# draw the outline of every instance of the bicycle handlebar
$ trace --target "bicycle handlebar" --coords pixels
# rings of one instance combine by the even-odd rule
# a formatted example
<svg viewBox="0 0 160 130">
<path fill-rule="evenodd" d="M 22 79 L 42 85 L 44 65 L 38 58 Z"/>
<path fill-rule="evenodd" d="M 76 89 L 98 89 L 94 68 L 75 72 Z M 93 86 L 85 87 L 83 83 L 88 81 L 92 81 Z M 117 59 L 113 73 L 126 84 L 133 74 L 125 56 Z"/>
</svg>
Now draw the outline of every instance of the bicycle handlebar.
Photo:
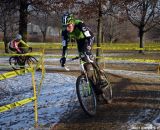
<svg viewBox="0 0 160 130">
<path fill-rule="evenodd" d="M 75 56 L 77 57 L 72 58 L 66 61 L 69 62 L 76 60 L 80 58 L 79 56 Z M 70 69 L 66 66 L 62 67 L 67 71 L 70 71 Z"/>
<path fill-rule="evenodd" d="M 29 47 L 28 52 L 32 52 L 32 47 Z"/>
<path fill-rule="evenodd" d="M 72 61 L 75 60 L 79 59 L 81 57 L 77 56 L 71 59 Z"/>
</svg>

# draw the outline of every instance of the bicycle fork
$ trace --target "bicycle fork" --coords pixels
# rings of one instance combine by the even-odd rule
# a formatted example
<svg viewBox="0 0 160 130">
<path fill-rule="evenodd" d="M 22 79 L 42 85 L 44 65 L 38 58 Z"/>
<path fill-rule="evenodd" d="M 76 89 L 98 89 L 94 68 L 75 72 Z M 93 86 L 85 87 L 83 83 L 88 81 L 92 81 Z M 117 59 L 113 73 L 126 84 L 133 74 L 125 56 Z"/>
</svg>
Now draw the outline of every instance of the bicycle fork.
<svg viewBox="0 0 160 130">
<path fill-rule="evenodd" d="M 87 82 L 87 86 L 88 94 L 90 95 L 91 94 L 91 90 L 90 83 L 88 77 L 88 75 L 84 67 L 85 62 L 81 61 L 80 62 L 81 72 L 85 75 Z M 83 92 L 85 92 L 84 87 L 83 88 Z"/>
</svg>

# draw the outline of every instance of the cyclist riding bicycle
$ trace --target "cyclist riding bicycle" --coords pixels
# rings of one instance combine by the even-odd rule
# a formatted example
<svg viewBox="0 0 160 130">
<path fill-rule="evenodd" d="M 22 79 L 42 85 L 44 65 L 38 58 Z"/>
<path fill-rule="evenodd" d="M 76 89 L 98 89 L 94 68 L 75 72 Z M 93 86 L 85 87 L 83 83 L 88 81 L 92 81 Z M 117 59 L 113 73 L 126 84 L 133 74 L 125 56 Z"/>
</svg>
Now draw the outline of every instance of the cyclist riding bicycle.
<svg viewBox="0 0 160 130">
<path fill-rule="evenodd" d="M 64 14 L 62 18 L 62 27 L 63 25 L 62 34 L 62 44 L 63 48 L 62 53 L 62 58 L 60 60 L 61 66 L 64 67 L 66 62 L 67 51 L 68 43 L 70 39 L 75 39 L 77 43 L 79 55 L 84 62 L 90 62 L 95 63 L 95 59 L 91 51 L 94 39 L 94 35 L 93 34 L 90 30 L 83 22 L 83 21 L 75 19 L 72 14 L 67 14 L 69 13 L 65 14 Z M 106 86 L 107 84 L 107 83 L 102 77 L 100 84 L 101 82 L 101 86 Z M 86 69 L 89 70 L 89 66 L 85 66 Z M 90 76 L 92 75 L 88 75 Z M 92 77 L 88 77 L 90 78 Z"/>
<path fill-rule="evenodd" d="M 29 45 L 22 40 L 22 36 L 19 34 L 17 34 L 15 38 L 14 40 L 13 38 L 13 40 L 9 42 L 9 49 L 14 52 L 21 54 L 24 53 L 28 53 L 26 52 L 30 51 L 28 50 L 33 48 L 29 47 Z"/>
</svg>

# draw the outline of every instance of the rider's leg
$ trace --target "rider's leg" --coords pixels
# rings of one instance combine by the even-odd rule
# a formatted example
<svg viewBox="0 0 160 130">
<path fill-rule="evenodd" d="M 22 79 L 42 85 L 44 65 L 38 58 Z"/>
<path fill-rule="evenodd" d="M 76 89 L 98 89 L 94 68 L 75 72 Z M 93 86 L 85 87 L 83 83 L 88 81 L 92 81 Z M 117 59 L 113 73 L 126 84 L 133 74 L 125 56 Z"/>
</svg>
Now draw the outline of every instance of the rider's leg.
<svg viewBox="0 0 160 130">
<path fill-rule="evenodd" d="M 97 87 L 97 81 L 93 76 L 94 70 L 92 64 L 89 63 L 92 62 L 94 64 L 95 59 L 92 54 L 91 49 L 89 50 L 88 51 L 87 44 L 84 40 L 82 43 L 82 40 L 79 44 L 78 42 L 78 49 L 80 58 L 81 56 L 82 61 L 86 62 L 85 63 L 84 66 L 88 76 L 88 78 L 92 80 L 94 85 L 96 86 L 94 88 L 97 95 L 101 94 L 102 91 L 100 89 L 98 85 Z"/>
<path fill-rule="evenodd" d="M 85 40 L 83 45 L 79 44 L 78 43 L 79 47 L 78 45 L 78 50 L 81 52 L 80 55 L 83 61 L 88 62 L 90 63 L 91 61 L 94 66 L 95 68 L 96 66 L 96 70 L 99 76 L 97 77 L 99 78 L 98 81 L 99 81 L 97 86 L 98 88 L 102 88 L 108 85 L 108 81 L 107 83 L 106 78 L 103 73 L 105 72 L 101 71 L 97 63 L 96 62 L 96 61 L 93 55 L 92 54 L 91 49 L 86 48 L 88 47 L 88 45 L 87 40 L 86 42 Z M 92 80 L 93 74 L 89 73 L 92 71 L 90 71 L 90 67 L 89 64 L 86 64 L 86 68 L 89 78 L 91 78 Z"/>
<path fill-rule="evenodd" d="M 17 54 L 17 50 L 15 48 L 11 48 L 9 45 L 9 48 L 11 51 L 15 53 L 16 52 Z"/>
<path fill-rule="evenodd" d="M 104 71 L 100 69 L 100 68 L 96 62 L 95 60 L 94 65 L 99 76 L 99 83 L 98 83 L 101 89 L 102 88 L 103 88 L 107 86 L 108 84 L 107 80 L 104 73 L 106 73 Z"/>
<path fill-rule="evenodd" d="M 19 42 L 18 47 L 21 51 L 21 52 L 25 54 L 25 52 L 26 54 L 29 50 L 28 46 L 25 45 L 21 43 L 20 44 Z"/>
</svg>

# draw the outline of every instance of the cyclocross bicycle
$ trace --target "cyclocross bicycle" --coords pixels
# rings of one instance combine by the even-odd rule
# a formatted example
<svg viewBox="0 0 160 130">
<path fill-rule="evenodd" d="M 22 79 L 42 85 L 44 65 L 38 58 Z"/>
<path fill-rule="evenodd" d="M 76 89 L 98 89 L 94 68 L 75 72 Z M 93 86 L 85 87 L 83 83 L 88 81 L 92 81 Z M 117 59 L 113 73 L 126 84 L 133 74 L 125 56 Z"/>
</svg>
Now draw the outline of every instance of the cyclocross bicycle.
<svg viewBox="0 0 160 130">
<path fill-rule="evenodd" d="M 38 62 L 38 61 L 35 57 L 31 56 L 11 56 L 9 59 L 9 63 L 14 70 L 21 69 L 23 69 L 31 66 L 31 64 L 37 64 Z M 31 50 L 33 49 L 29 49 L 29 52 L 33 51 Z"/>
<path fill-rule="evenodd" d="M 70 60 L 73 60 L 80 59 L 80 61 L 81 75 L 79 76 L 78 77 L 76 81 L 76 91 L 78 99 L 83 110 L 86 114 L 90 116 L 94 116 L 96 114 L 97 102 L 97 98 L 98 96 L 102 96 L 102 97 L 107 103 L 111 103 L 112 99 L 112 87 L 109 81 L 107 76 L 103 70 L 100 70 L 100 69 L 97 63 L 89 62 L 84 62 L 80 57 L 76 57 Z M 106 79 L 107 85 L 104 87 L 100 86 L 100 76 L 104 76 L 102 77 Z M 86 65 L 89 66 L 89 72 L 86 71 L 88 71 L 86 67 Z M 89 74 L 93 75 L 92 76 L 92 78 L 88 78 L 90 77 Z M 97 89 L 100 88 L 102 89 Z"/>
</svg>

